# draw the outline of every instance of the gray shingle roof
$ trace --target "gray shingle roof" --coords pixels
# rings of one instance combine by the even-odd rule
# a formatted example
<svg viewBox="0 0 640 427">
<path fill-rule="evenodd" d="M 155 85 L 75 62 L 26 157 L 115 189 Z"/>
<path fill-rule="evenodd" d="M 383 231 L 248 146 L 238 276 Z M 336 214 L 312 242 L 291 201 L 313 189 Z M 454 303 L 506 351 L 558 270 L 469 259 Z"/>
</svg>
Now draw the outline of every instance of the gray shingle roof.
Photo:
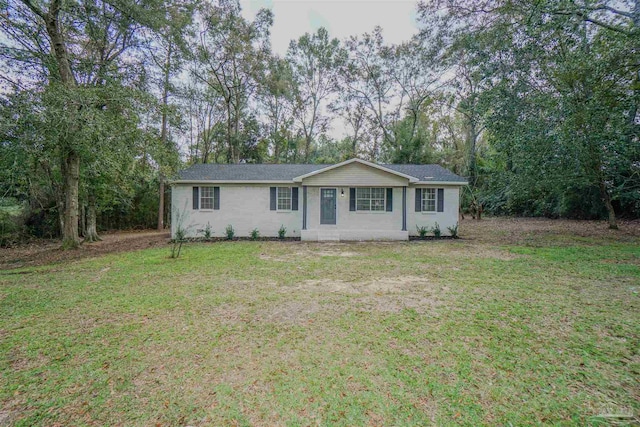
<svg viewBox="0 0 640 427">
<path fill-rule="evenodd" d="M 195 164 L 179 172 L 177 181 L 246 181 L 250 182 L 263 181 L 291 181 L 296 177 L 303 175 L 331 166 L 324 164 Z M 466 182 L 466 179 L 457 175 L 438 165 L 384 164 L 382 166 L 400 173 L 414 177 L 421 181 L 460 182 Z"/>
<path fill-rule="evenodd" d="M 455 174 L 442 166 L 434 164 L 425 165 L 405 164 L 385 164 L 384 167 L 416 178 L 421 181 L 461 182 L 467 182 L 466 179 Z"/>
</svg>

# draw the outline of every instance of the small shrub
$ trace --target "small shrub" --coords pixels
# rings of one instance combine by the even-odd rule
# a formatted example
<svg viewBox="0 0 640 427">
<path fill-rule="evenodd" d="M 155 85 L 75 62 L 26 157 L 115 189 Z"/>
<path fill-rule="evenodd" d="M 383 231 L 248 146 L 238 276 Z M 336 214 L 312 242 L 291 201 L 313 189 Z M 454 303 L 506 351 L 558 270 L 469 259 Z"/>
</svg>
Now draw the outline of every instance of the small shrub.
<svg viewBox="0 0 640 427">
<path fill-rule="evenodd" d="M 435 224 L 432 230 L 435 237 L 437 238 L 441 236 L 441 230 L 438 223 L 436 221 Z"/>
<path fill-rule="evenodd" d="M 176 210 L 174 214 L 175 224 L 175 230 L 174 237 L 172 243 L 171 258 L 178 258 L 180 255 L 182 246 L 187 240 L 187 230 L 191 227 L 185 227 L 184 224 L 185 220 L 188 215 L 185 203 L 185 210 L 179 210 L 181 209 Z"/>
<path fill-rule="evenodd" d="M 212 232 L 210 223 L 208 222 L 204 230 L 204 234 L 203 232 L 204 237 L 206 240 L 210 240 L 212 236 Z"/>
<path fill-rule="evenodd" d="M 447 227 L 448 231 L 449 230 L 451 237 L 455 239 L 459 238 L 458 233 L 458 223 L 456 223 L 455 226 L 451 227 Z"/>
<path fill-rule="evenodd" d="M 424 239 L 429 232 L 429 228 L 424 226 L 418 227 L 417 225 L 416 228 L 420 238 L 423 239 Z"/>
<path fill-rule="evenodd" d="M 260 236 L 259 230 L 256 228 L 254 228 L 251 232 L 250 237 L 251 235 L 251 240 L 257 240 Z"/>
<path fill-rule="evenodd" d="M 235 231 L 232 225 L 230 224 L 225 228 L 225 232 L 227 240 L 233 240 L 233 239 L 235 235 Z"/>
<path fill-rule="evenodd" d="M 182 226 L 177 226 L 172 244 L 172 249 L 171 258 L 177 258 L 180 256 L 181 248 L 183 244 L 186 240 L 186 231 Z"/>
<path fill-rule="evenodd" d="M 278 235 L 280 239 L 284 239 L 287 231 L 283 224 L 278 231 Z"/>
</svg>

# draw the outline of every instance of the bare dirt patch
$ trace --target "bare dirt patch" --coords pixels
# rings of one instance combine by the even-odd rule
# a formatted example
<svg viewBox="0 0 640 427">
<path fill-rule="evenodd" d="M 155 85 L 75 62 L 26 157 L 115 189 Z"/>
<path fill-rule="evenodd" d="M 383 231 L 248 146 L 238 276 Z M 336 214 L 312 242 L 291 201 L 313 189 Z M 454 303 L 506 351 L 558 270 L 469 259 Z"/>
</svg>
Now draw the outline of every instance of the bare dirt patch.
<svg viewBox="0 0 640 427">
<path fill-rule="evenodd" d="M 460 235 L 463 239 L 474 240 L 485 243 L 516 244 L 534 243 L 538 241 L 553 239 L 592 238 L 603 240 L 625 242 L 637 240 L 640 236 L 640 220 L 619 220 L 619 230 L 612 230 L 608 228 L 608 221 L 595 221 L 537 218 L 518 218 L 488 217 L 479 221 L 468 219 L 460 221 Z"/>
<path fill-rule="evenodd" d="M 164 231 L 144 231 L 140 232 L 119 232 L 101 235 L 102 241 L 92 243 L 82 244 L 79 249 L 62 251 L 59 240 L 43 240 L 10 248 L 0 248 L 0 270 L 4 270 L 57 263 L 99 256 L 110 253 L 124 252 L 163 246 L 169 241 L 169 233 Z"/>
<path fill-rule="evenodd" d="M 414 309 L 418 312 L 423 313 L 441 305 L 448 288 L 439 285 L 425 278 L 414 276 L 398 276 L 396 277 L 385 277 L 359 282 L 348 282 L 340 280 L 325 279 L 317 280 L 307 280 L 295 289 L 302 292 L 335 293 L 353 297 L 350 301 L 350 305 L 356 306 L 360 309 L 366 311 L 396 312 L 406 309 Z"/>
<path fill-rule="evenodd" d="M 293 258 L 289 255 L 275 255 L 264 253 L 260 254 L 259 258 L 266 261 L 285 262 L 290 262 L 297 259 L 308 259 L 322 257 L 354 257 L 362 255 L 361 253 L 349 250 L 349 244 L 345 243 L 306 243 L 299 243 L 291 249 L 295 252 L 295 258 Z"/>
</svg>

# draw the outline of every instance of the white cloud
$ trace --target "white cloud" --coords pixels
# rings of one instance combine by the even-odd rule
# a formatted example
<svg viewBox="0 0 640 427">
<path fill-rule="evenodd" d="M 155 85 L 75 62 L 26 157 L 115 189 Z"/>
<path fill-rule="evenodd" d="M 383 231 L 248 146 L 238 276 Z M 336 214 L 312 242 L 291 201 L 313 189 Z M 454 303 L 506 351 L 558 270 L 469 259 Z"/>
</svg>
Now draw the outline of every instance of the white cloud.
<svg viewBox="0 0 640 427">
<path fill-rule="evenodd" d="M 399 43 L 408 39 L 417 32 L 416 15 L 416 1 L 402 0 L 348 0 L 344 1 L 330 0 L 240 0 L 243 12 L 247 18 L 252 19 L 260 8 L 270 8 L 274 14 L 274 23 L 271 34 L 271 39 L 273 50 L 280 55 L 284 55 L 291 40 L 296 39 L 307 32 L 313 32 L 323 26 L 327 29 L 331 37 L 335 37 L 342 40 L 350 36 L 372 31 L 376 25 L 382 26 L 386 43 Z"/>
</svg>

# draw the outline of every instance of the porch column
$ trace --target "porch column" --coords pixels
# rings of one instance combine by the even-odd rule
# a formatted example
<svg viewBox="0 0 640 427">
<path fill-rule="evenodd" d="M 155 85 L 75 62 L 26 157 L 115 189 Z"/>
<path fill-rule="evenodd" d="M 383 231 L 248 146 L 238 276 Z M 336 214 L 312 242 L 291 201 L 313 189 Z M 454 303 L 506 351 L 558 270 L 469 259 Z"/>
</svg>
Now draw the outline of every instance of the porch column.
<svg viewBox="0 0 640 427">
<path fill-rule="evenodd" d="M 302 221 L 302 230 L 306 230 L 307 228 L 307 186 L 303 186 L 303 203 L 302 216 L 303 214 Z"/>
<path fill-rule="evenodd" d="M 402 198 L 402 231 L 407 231 L 407 210 L 406 199 L 407 187 L 405 186 L 403 187 Z"/>
</svg>

